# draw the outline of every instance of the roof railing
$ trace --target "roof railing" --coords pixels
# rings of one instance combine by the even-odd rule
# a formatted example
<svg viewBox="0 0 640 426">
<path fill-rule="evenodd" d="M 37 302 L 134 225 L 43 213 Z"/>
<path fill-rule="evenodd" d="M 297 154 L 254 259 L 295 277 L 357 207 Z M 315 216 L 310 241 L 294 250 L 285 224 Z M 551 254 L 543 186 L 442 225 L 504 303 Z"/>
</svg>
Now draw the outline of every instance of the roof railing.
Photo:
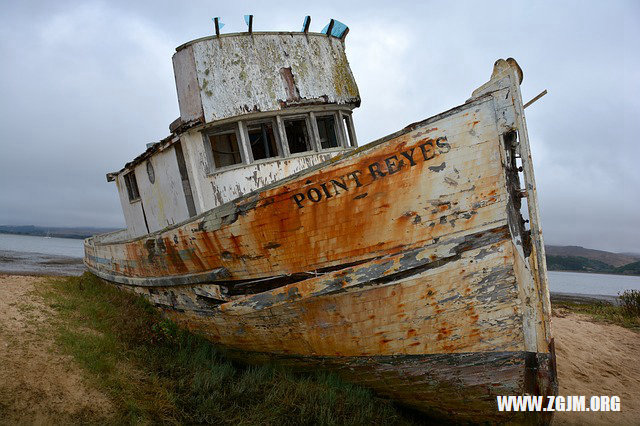
<svg viewBox="0 0 640 426">
<path fill-rule="evenodd" d="M 350 29 L 343 23 L 332 18 L 329 23 L 322 29 L 321 33 L 326 35 L 335 37 L 344 40 Z M 220 31 L 224 25 L 220 17 L 215 17 L 211 19 L 214 22 L 215 34 L 218 38 L 220 35 Z M 244 15 L 245 22 L 248 28 L 247 33 L 252 34 L 253 32 L 253 21 L 254 15 Z M 307 15 L 304 19 L 301 32 L 308 34 L 311 22 L 311 16 Z"/>
</svg>

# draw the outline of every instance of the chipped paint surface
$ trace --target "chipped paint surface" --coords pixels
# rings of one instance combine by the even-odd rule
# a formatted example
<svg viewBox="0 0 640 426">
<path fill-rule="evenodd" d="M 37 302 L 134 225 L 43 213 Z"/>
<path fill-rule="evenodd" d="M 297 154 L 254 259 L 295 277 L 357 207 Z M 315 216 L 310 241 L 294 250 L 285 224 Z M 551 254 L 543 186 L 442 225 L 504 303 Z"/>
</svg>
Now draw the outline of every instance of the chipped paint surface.
<svg viewBox="0 0 640 426">
<path fill-rule="evenodd" d="M 519 98 L 518 73 L 505 61 L 497 62 L 494 78 L 466 104 L 406 128 L 397 133 L 291 175 L 203 213 L 189 221 L 146 236 L 117 242 L 96 237 L 85 241 L 85 263 L 95 274 L 148 298 L 179 323 L 247 357 L 268 355 L 295 366 L 324 366 L 415 408 L 464 420 L 514 420 L 496 417 L 495 394 L 554 394 L 557 390 L 544 263 L 540 263 L 539 222 L 528 232 L 520 213 L 521 178 L 528 190 L 534 185 L 531 174 L 523 176 L 513 167 L 515 154 L 529 151 Z M 187 282 L 170 283 L 171 277 L 189 277 Z M 530 168 L 530 157 L 523 158 L 524 168 Z M 134 285 L 129 280 L 143 280 L 146 285 Z"/>
<path fill-rule="evenodd" d="M 348 64 L 342 40 L 321 34 L 285 33 L 227 34 L 221 37 L 197 40 L 178 50 L 173 59 L 181 116 L 184 122 L 202 118 L 206 123 L 257 111 L 274 111 L 296 106 L 315 104 L 359 104 L 360 100 L 358 89 Z"/>
<path fill-rule="evenodd" d="M 174 147 L 167 149 L 157 153 L 146 161 L 137 165 L 132 171 L 135 175 L 140 195 L 140 199 L 133 202 L 129 200 L 124 181 L 124 174 L 118 175 L 116 179 L 120 200 L 124 215 L 129 237 L 134 237 L 148 234 L 183 221 L 189 218 L 188 208 L 184 202 L 185 197 L 184 190 L 180 177 Z M 148 171 L 149 162 L 154 171 L 154 182 L 150 179 Z"/>
</svg>

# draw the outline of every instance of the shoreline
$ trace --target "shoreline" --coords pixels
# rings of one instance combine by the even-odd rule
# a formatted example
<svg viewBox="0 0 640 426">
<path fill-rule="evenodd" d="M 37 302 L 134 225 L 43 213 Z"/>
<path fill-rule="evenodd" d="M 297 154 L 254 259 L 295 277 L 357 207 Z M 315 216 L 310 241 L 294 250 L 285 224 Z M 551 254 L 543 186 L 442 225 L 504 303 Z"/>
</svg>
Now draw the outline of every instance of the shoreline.
<svg viewBox="0 0 640 426">
<path fill-rule="evenodd" d="M 6 250 L 0 250 L 0 274 L 10 275 L 31 276 L 78 276 L 87 271 L 82 258 L 76 257 L 41 253 Z"/>
<path fill-rule="evenodd" d="M 550 298 L 552 303 L 566 302 L 577 303 L 583 303 L 604 302 L 613 305 L 617 306 L 621 303 L 618 296 L 604 295 L 598 295 L 579 293 L 558 292 L 550 291 Z"/>
<path fill-rule="evenodd" d="M 82 240 L 86 239 L 91 237 L 91 235 L 87 236 L 81 235 L 83 236 L 74 236 L 66 234 L 56 234 L 36 233 L 20 233 L 8 232 L 0 231 L 0 234 L 5 235 L 29 236 L 32 237 L 45 237 L 65 239 Z"/>
<path fill-rule="evenodd" d="M 617 276 L 639 277 L 640 277 L 640 275 L 638 274 L 620 274 L 612 273 L 608 271 L 607 272 L 593 271 L 568 270 L 566 270 L 548 269 L 547 272 L 569 272 L 573 273 L 592 274 L 604 275 Z"/>
</svg>

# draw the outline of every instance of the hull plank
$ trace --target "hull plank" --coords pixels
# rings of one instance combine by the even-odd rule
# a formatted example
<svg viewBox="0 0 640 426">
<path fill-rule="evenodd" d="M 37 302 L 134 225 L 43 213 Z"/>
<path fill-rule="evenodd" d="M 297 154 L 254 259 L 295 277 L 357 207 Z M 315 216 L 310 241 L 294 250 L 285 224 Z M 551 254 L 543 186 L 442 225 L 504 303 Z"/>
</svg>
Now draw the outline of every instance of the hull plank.
<svg viewBox="0 0 640 426">
<path fill-rule="evenodd" d="M 412 274 L 401 278 L 390 274 L 388 282 L 382 269 L 393 270 L 392 261 L 360 267 L 336 285 L 335 280 L 319 278 L 292 284 L 267 292 L 240 298 L 208 309 L 203 305 L 198 313 L 193 307 L 198 304 L 197 297 L 173 288 L 155 289 L 137 287 L 131 288 L 167 309 L 167 314 L 181 324 L 228 348 L 279 354 L 297 354 L 313 356 L 357 356 L 438 353 L 458 353 L 476 351 L 537 351 L 536 345 L 527 348 L 523 336 L 521 303 L 512 303 L 519 298 L 515 272 L 512 266 L 514 250 L 509 239 L 475 248 L 453 256 L 456 260 L 433 267 L 410 270 Z M 373 273 L 378 279 L 366 277 Z"/>
</svg>

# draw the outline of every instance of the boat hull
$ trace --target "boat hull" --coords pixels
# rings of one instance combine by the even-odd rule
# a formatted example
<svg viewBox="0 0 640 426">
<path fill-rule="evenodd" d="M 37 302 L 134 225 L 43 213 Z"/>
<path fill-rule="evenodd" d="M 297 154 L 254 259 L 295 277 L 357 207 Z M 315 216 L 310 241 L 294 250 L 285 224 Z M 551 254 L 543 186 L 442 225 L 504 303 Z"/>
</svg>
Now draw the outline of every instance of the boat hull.
<svg viewBox="0 0 640 426">
<path fill-rule="evenodd" d="M 497 63 L 492 80 L 480 89 L 468 103 L 409 127 L 392 135 L 280 181 L 176 226 L 135 240 L 111 241 L 109 235 L 85 241 L 85 263 L 94 274 L 147 298 L 178 323 L 203 335 L 245 362 L 273 360 L 300 368 L 327 368 L 411 407 L 436 416 L 463 421 L 549 421 L 537 413 L 511 414 L 498 412 L 496 396 L 530 394 L 545 396 L 556 394 L 557 386 L 544 253 L 517 72 L 505 61 Z M 520 212 L 522 196 L 527 198 L 531 229 L 526 229 Z M 522 158 L 523 178 L 519 175 L 516 157 Z"/>
<path fill-rule="evenodd" d="M 362 357 L 303 357 L 232 351 L 227 351 L 230 357 L 244 363 L 274 363 L 295 371 L 325 370 L 334 372 L 347 381 L 365 386 L 408 407 L 425 413 L 430 419 L 466 423 L 484 423 L 488 422 L 522 424 L 545 424 L 551 421 L 551 413 L 537 412 L 501 412 L 497 410 L 496 395 L 555 395 L 555 355 L 553 351 L 548 354 L 518 351 L 514 352 L 477 352 L 445 354 L 399 355 Z"/>
</svg>

